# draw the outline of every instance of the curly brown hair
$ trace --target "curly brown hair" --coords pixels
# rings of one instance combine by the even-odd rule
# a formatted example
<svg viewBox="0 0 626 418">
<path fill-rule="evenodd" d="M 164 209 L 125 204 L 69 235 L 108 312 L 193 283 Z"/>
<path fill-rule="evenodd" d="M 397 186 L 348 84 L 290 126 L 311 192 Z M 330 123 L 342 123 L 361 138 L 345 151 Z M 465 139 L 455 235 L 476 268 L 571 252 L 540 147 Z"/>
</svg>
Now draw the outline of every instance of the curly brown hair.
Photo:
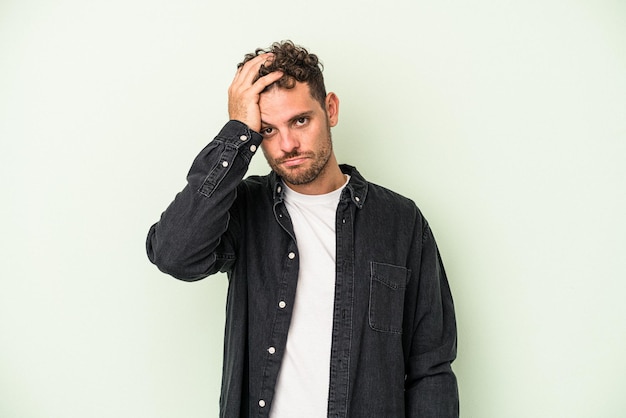
<svg viewBox="0 0 626 418">
<path fill-rule="evenodd" d="M 259 72 L 254 81 L 274 71 L 280 70 L 284 73 L 283 77 L 266 88 L 266 90 L 275 85 L 281 88 L 289 89 L 294 87 L 296 82 L 303 82 L 308 84 L 311 96 L 319 102 L 324 110 L 325 108 L 326 91 L 322 72 L 324 67 L 316 55 L 308 52 L 305 48 L 296 45 L 290 40 L 279 42 L 275 42 L 268 49 L 257 48 L 254 53 L 246 54 L 243 61 L 237 65 L 237 69 L 260 54 L 267 53 L 273 53 L 273 59 L 260 67 Z"/>
</svg>

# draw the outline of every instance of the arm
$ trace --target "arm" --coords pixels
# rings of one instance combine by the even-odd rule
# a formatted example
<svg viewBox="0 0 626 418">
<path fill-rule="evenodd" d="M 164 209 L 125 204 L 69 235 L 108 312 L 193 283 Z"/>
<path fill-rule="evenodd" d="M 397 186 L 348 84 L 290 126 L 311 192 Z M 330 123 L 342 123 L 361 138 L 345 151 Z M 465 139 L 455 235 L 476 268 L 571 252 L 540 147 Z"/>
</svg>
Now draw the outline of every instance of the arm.
<svg viewBox="0 0 626 418">
<path fill-rule="evenodd" d="M 229 115 L 231 120 L 195 159 L 187 177 L 187 184 L 161 216 L 160 220 L 150 228 L 146 243 L 148 258 L 164 272 L 181 279 L 191 281 L 200 279 L 221 270 L 225 272 L 234 261 L 237 236 L 236 225 L 231 224 L 229 211 L 236 198 L 236 190 L 247 170 L 251 159 L 261 143 L 262 137 L 257 132 L 260 128 L 260 112 L 258 104 L 261 92 L 283 74 L 279 72 L 271 73 L 253 82 L 254 78 L 262 64 L 272 56 L 262 54 L 251 60 L 238 70 L 229 89 Z"/>
<path fill-rule="evenodd" d="M 442 262 L 432 232 L 426 222 L 421 237 L 417 234 L 418 245 L 413 244 L 419 252 L 419 259 L 414 272 L 419 272 L 419 277 L 412 277 L 410 285 L 412 301 L 406 301 L 413 306 L 413 333 L 407 336 L 408 354 L 405 396 L 407 417 L 433 418 L 455 418 L 459 416 L 459 404 L 457 382 L 450 365 L 456 356 L 456 324 L 452 297 Z"/>
<path fill-rule="evenodd" d="M 229 226 L 230 216 L 229 211 L 236 197 L 236 189 L 246 172 L 255 147 L 259 147 L 261 136 L 238 121 L 229 121 L 218 135 L 201 152 L 194 161 L 187 177 L 187 184 L 163 213 L 159 221 L 150 228 L 146 244 L 148 257 L 162 271 L 180 279 L 191 281 L 200 279 L 221 270 L 227 270 L 230 262 L 234 261 L 235 255 L 234 251 L 237 234 L 228 231 L 234 231 L 233 225 Z"/>
</svg>

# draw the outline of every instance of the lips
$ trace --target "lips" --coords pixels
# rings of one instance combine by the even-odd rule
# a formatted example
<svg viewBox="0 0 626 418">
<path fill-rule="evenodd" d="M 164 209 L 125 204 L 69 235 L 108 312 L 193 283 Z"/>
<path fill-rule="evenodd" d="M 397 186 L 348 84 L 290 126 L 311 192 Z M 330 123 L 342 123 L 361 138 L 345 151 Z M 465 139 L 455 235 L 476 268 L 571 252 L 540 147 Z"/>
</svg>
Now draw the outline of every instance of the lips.
<svg viewBox="0 0 626 418">
<path fill-rule="evenodd" d="M 314 154 L 304 153 L 300 153 L 296 155 L 287 155 L 278 161 L 278 163 L 287 167 L 294 167 L 303 164 L 308 159 L 313 158 Z"/>
<path fill-rule="evenodd" d="M 292 167 L 297 166 L 303 164 L 308 157 L 296 157 L 298 158 L 293 158 L 285 160 L 282 161 L 282 164 L 288 167 Z"/>
</svg>

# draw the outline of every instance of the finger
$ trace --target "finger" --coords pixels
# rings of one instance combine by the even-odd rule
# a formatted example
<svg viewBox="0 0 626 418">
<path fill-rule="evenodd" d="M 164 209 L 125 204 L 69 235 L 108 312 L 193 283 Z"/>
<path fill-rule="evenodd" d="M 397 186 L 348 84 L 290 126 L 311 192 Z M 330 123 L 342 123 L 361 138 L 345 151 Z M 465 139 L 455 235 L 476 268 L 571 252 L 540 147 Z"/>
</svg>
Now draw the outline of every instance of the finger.
<svg viewBox="0 0 626 418">
<path fill-rule="evenodd" d="M 235 76 L 235 80 L 243 84 L 252 84 L 252 81 L 258 74 L 260 68 L 265 62 L 270 61 L 274 54 L 268 53 L 263 53 L 250 60 L 240 67 L 239 68 Z"/>
<path fill-rule="evenodd" d="M 283 71 L 277 70 L 259 78 L 253 85 L 254 90 L 259 93 L 263 91 L 266 87 L 273 83 L 277 81 L 284 75 Z"/>
</svg>

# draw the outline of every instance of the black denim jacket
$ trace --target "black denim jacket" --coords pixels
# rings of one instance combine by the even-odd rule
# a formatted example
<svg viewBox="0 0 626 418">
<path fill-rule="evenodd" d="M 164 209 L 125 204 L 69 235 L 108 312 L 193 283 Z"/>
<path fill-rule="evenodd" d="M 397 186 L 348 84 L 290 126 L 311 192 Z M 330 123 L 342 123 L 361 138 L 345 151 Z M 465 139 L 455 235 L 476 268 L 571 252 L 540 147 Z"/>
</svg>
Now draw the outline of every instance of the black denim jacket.
<svg viewBox="0 0 626 418">
<path fill-rule="evenodd" d="M 351 177 L 341 196 L 336 215 L 336 281 L 331 353 L 328 417 L 458 417 L 458 396 L 456 379 L 450 366 L 456 355 L 456 328 L 452 297 L 434 238 L 426 221 L 412 201 L 379 186 L 366 182 L 354 167 L 341 166 Z M 298 249 L 289 215 L 284 203 L 283 186 L 277 175 L 243 177 L 263 138 L 240 122 L 230 121 L 196 158 L 188 175 L 188 183 L 149 231 L 147 242 L 148 258 L 164 272 L 183 280 L 195 281 L 220 271 L 227 273 L 229 280 L 227 299 L 221 403 L 221 417 L 268 417 L 285 347 L 295 296 L 299 261 Z"/>
</svg>

